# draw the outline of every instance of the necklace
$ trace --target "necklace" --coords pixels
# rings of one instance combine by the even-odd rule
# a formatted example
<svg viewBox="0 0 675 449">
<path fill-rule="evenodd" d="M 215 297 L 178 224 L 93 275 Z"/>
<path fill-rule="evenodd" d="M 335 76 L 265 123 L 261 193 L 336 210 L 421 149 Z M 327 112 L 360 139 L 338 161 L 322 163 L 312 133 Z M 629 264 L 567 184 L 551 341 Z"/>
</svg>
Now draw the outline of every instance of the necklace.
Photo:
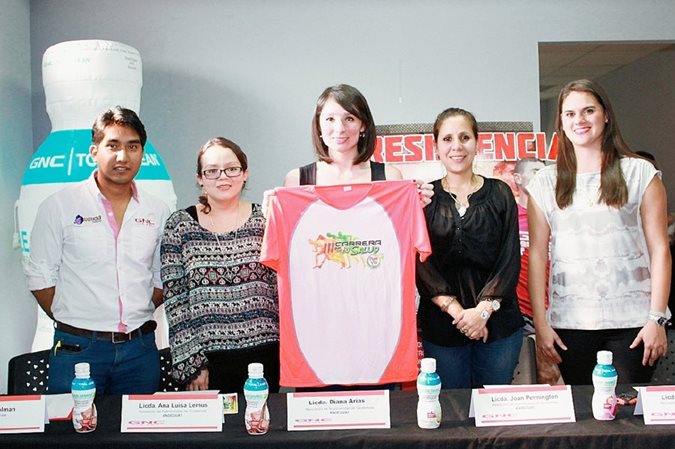
<svg viewBox="0 0 675 449">
<path fill-rule="evenodd" d="M 470 206 L 470 199 L 472 195 L 477 189 L 478 185 L 480 181 L 473 173 L 472 175 L 469 187 L 469 192 L 466 198 L 466 203 L 461 202 L 458 198 L 456 194 L 452 192 L 449 185 L 446 177 L 442 178 L 441 183 L 444 190 L 453 198 L 458 213 L 462 218 Z"/>
</svg>

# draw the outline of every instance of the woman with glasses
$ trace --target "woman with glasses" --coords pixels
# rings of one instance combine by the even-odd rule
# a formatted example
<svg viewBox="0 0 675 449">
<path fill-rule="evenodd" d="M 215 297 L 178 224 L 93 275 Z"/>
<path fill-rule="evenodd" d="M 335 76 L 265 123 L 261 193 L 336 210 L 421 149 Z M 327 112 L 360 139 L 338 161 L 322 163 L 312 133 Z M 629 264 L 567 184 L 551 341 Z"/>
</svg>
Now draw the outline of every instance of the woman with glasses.
<svg viewBox="0 0 675 449">
<path fill-rule="evenodd" d="M 168 322 L 174 378 L 191 391 L 213 389 L 223 392 L 242 392 L 249 362 L 262 362 L 271 391 L 276 392 L 279 387 L 279 340 L 277 288 L 275 272 L 258 263 L 265 222 L 260 205 L 247 202 L 240 198 L 248 177 L 247 157 L 238 145 L 227 139 L 218 137 L 208 141 L 198 152 L 196 179 L 202 190 L 198 204 L 176 211 L 167 221 L 161 247 L 161 275 L 164 286 L 164 301 Z"/>
</svg>

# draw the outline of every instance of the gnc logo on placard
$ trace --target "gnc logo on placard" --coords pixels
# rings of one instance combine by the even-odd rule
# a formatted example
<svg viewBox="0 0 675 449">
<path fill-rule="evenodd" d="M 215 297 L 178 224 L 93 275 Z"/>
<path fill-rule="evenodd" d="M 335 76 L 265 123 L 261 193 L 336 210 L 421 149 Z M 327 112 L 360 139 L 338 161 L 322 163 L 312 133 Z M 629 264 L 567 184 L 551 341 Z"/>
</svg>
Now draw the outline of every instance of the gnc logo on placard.
<svg viewBox="0 0 675 449">
<path fill-rule="evenodd" d="M 165 424 L 165 421 L 161 420 L 129 420 L 127 425 L 151 427 L 156 426 L 157 426 Z"/>
</svg>

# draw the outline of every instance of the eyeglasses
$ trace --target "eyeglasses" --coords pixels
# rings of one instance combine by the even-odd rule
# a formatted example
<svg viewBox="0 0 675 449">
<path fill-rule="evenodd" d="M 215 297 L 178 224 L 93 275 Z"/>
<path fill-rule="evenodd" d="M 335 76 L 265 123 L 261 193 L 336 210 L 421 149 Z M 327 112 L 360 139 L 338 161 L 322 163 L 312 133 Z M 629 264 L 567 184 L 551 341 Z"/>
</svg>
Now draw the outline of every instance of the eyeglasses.
<svg viewBox="0 0 675 449">
<path fill-rule="evenodd" d="M 234 178 L 239 176 L 243 173 L 243 168 L 239 166 L 232 166 L 234 167 L 229 167 L 221 169 L 213 168 L 215 169 L 206 169 L 202 171 L 203 177 L 207 179 L 216 179 L 220 178 L 221 174 L 223 173 L 230 178 Z"/>
</svg>

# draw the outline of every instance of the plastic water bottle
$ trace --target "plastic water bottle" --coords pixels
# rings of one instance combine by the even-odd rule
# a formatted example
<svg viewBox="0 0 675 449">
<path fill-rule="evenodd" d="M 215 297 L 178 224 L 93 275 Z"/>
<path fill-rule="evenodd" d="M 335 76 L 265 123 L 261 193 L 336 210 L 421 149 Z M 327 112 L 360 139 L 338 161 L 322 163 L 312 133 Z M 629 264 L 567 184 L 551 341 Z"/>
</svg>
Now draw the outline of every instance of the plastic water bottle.
<svg viewBox="0 0 675 449">
<path fill-rule="evenodd" d="M 439 427 L 442 419 L 442 412 L 439 400 L 439 396 L 441 388 L 441 382 L 440 378 L 436 372 L 436 360 L 433 358 L 425 358 L 421 360 L 421 371 L 417 379 L 417 389 L 419 398 L 418 402 L 417 413 L 418 426 L 423 429 L 434 429 Z"/>
<path fill-rule="evenodd" d="M 592 399 L 592 409 L 594 418 L 598 420 L 612 420 L 616 417 L 617 409 L 617 403 L 615 389 L 618 379 L 617 372 L 612 363 L 613 355 L 611 351 L 598 351 L 597 356 L 597 364 L 593 371 L 592 377 L 594 388 L 594 393 Z"/>
<path fill-rule="evenodd" d="M 264 434 L 269 430 L 270 418 L 267 404 L 267 400 L 269 392 L 268 384 L 263 375 L 263 365 L 260 363 L 252 363 L 248 365 L 248 378 L 244 385 L 243 391 L 246 402 L 245 417 L 245 426 L 248 433 L 252 435 L 259 435 Z"/>
<path fill-rule="evenodd" d="M 89 363 L 79 363 L 75 365 L 75 378 L 73 379 L 71 388 L 74 405 L 72 416 L 72 421 L 76 432 L 82 433 L 90 432 L 96 429 L 97 423 L 97 413 L 94 401 L 96 391 L 96 387 L 94 382 L 90 375 L 90 367 Z"/>
</svg>

